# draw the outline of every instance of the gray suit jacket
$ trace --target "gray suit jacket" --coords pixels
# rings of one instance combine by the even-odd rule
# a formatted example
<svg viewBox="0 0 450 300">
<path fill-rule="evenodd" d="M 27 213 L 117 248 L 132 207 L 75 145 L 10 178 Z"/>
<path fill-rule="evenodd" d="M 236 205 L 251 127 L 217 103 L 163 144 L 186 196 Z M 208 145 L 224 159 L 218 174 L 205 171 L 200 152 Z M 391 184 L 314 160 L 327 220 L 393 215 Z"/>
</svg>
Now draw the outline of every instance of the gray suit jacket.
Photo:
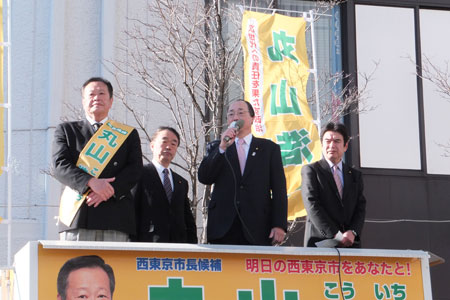
<svg viewBox="0 0 450 300">
<path fill-rule="evenodd" d="M 302 196 L 305 207 L 307 211 L 307 217 L 305 229 L 305 246 L 314 247 L 316 242 L 334 237 L 338 231 L 344 232 L 348 230 L 354 230 L 357 234 L 357 238 L 354 247 L 360 247 L 360 239 L 365 218 L 365 214 L 366 200 L 363 194 L 363 184 L 362 177 L 360 172 L 343 164 L 344 191 L 341 199 L 330 168 L 326 160 L 321 160 L 302 167 Z"/>
</svg>

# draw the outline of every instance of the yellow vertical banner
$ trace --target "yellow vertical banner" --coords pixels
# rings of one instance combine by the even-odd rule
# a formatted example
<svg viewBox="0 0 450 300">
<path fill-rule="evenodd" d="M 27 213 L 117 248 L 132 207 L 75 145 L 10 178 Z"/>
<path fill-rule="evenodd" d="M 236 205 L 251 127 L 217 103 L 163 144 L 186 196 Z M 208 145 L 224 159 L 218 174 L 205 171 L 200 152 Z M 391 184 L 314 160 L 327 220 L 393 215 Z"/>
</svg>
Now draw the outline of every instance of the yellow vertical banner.
<svg viewBox="0 0 450 300">
<path fill-rule="evenodd" d="M 4 150 L 5 146 L 4 141 L 4 108 L 1 106 L 4 102 L 3 79 L 3 63 L 4 47 L 0 46 L 0 176 L 2 173 L 2 167 L 5 166 L 4 161 Z M 0 43 L 3 43 L 4 40 L 3 35 L 3 5 L 1 1 L 0 4 Z"/>
<path fill-rule="evenodd" d="M 243 16 L 241 41 L 244 51 L 244 65 L 245 99 L 251 103 L 255 110 L 255 116 L 252 134 L 275 141 L 280 147 L 287 183 L 287 189 L 289 201 L 288 210 L 288 219 L 293 220 L 297 217 L 306 215 L 301 196 L 301 166 L 321 159 L 321 148 L 317 128 L 314 124 L 311 112 L 306 98 L 306 87 L 309 75 L 309 65 L 307 55 L 305 37 L 306 21 L 302 18 L 285 16 L 277 14 L 267 14 L 245 11 Z"/>
</svg>

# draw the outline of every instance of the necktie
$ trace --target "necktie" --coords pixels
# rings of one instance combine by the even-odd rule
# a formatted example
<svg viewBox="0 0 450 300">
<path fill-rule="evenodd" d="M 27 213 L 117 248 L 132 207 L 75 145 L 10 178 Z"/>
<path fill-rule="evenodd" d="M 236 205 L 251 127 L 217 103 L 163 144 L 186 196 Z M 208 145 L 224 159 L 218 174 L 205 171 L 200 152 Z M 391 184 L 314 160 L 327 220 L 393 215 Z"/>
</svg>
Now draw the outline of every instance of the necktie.
<svg viewBox="0 0 450 300">
<path fill-rule="evenodd" d="M 102 126 L 102 123 L 95 123 L 92 125 L 94 129 L 94 133 L 95 132 Z"/>
<path fill-rule="evenodd" d="M 245 165 L 246 161 L 246 156 L 245 149 L 244 144 L 245 146 L 245 140 L 243 139 L 239 139 L 238 141 L 238 145 L 237 150 L 238 156 L 241 172 L 242 175 L 244 172 Z"/>
<path fill-rule="evenodd" d="M 164 189 L 166 193 L 167 197 L 170 203 L 171 200 L 172 194 L 172 188 L 170 180 L 168 174 L 168 169 L 164 169 L 163 172 L 164 175 L 163 182 Z"/>
<path fill-rule="evenodd" d="M 334 165 L 333 168 L 333 175 L 338 191 L 341 198 L 342 198 L 343 194 L 343 185 L 341 179 L 339 175 L 339 167 L 336 165 Z"/>
</svg>

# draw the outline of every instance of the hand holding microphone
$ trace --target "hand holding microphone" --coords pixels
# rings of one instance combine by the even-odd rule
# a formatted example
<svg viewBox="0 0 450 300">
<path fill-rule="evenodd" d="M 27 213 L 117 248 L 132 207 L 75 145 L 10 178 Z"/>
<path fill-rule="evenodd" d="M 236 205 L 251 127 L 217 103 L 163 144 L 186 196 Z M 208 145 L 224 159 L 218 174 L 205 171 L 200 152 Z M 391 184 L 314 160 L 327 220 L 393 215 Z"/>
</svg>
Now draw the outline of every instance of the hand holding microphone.
<svg viewBox="0 0 450 300">
<path fill-rule="evenodd" d="M 228 127 L 227 129 L 222 135 L 220 146 L 224 151 L 231 143 L 235 138 L 238 132 L 242 127 L 244 125 L 244 121 L 242 120 L 236 120 L 238 121 L 233 121 Z"/>
<path fill-rule="evenodd" d="M 224 140 L 228 143 L 231 139 L 235 137 L 237 133 L 242 127 L 244 123 L 244 121 L 242 120 L 236 120 L 238 121 L 233 121 L 228 127 L 228 129 L 234 129 L 233 134 L 234 132 L 234 136 L 232 137 L 225 135 L 228 130 L 224 132 L 224 136 L 225 134 Z"/>
</svg>

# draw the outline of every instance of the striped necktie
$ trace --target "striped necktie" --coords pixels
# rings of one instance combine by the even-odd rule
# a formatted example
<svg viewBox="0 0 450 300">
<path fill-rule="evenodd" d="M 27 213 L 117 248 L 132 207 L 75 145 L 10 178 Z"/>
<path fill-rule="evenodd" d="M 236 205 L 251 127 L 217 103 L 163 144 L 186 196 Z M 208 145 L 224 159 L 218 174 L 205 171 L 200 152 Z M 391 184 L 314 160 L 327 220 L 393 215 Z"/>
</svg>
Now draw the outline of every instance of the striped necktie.
<svg viewBox="0 0 450 300">
<path fill-rule="evenodd" d="M 165 190 L 167 197 L 170 203 L 172 196 L 172 187 L 168 174 L 169 173 L 167 168 L 166 167 L 163 171 L 164 176 L 163 181 L 164 190 Z"/>
<path fill-rule="evenodd" d="M 343 192 L 343 185 L 341 179 L 339 175 L 339 167 L 336 165 L 334 165 L 333 168 L 333 175 L 338 191 L 341 198 L 342 200 Z"/>
</svg>

